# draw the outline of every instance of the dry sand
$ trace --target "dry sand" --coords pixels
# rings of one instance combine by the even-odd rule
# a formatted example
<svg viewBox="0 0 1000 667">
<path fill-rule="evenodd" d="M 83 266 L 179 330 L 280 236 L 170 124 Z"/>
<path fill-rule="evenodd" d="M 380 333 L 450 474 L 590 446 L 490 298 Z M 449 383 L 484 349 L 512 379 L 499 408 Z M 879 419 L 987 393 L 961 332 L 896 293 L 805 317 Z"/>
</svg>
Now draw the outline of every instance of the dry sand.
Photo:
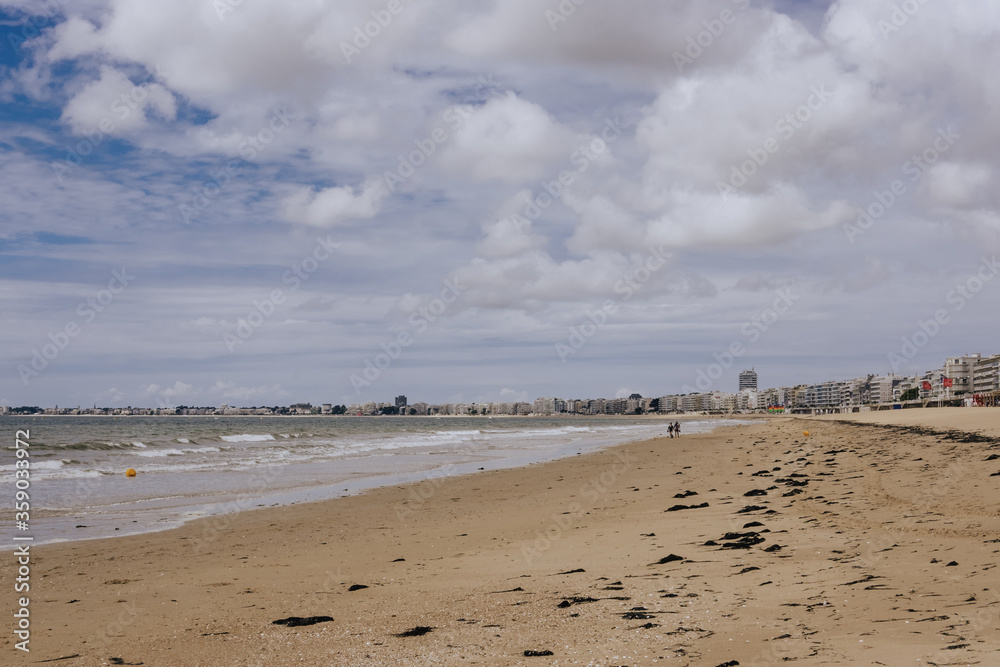
<svg viewBox="0 0 1000 667">
<path fill-rule="evenodd" d="M 255 510 L 155 534 L 37 547 L 33 550 L 31 654 L 17 652 L 7 631 L 2 664 L 102 665 L 382 665 L 463 664 L 726 665 L 999 665 L 1000 588 L 996 568 L 1000 534 L 1000 440 L 946 436 L 924 430 L 811 419 L 780 418 L 705 434 L 636 443 L 572 459 L 380 490 L 322 503 Z M 933 411 L 908 411 L 893 418 L 957 429 L 970 422 Z M 274 625 L 279 618 L 329 616 L 334 620 L 297 627 Z M 976 423 L 996 434 L 1000 410 L 981 409 Z M 1 556 L 4 582 L 13 577 L 12 557 Z M 13 595 L 7 586 L 1 610 L 11 620 Z M 397 636 L 416 627 L 433 628 L 423 636 Z M 525 657 L 525 651 L 552 652 L 548 657 Z M 709 505 L 668 512 L 672 505 Z"/>
<path fill-rule="evenodd" d="M 945 407 L 941 408 L 895 410 L 888 410 L 840 415 L 826 415 L 815 417 L 816 419 L 833 420 L 845 420 L 876 424 L 921 426 L 939 430 L 959 430 L 979 433 L 993 437 L 1000 437 L 1000 417 L 997 410 L 974 407 Z"/>
</svg>

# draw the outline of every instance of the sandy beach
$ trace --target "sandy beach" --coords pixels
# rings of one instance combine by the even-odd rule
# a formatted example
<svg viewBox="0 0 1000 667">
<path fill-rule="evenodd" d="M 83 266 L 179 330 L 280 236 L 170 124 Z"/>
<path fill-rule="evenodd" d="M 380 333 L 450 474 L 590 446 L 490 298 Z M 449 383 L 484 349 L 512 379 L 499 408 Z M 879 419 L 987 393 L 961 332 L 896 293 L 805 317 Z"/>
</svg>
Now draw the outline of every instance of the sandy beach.
<svg viewBox="0 0 1000 667">
<path fill-rule="evenodd" d="M 661 438 L 538 465 L 384 488 L 322 503 L 261 509 L 193 523 L 160 533 L 32 548 L 30 655 L 15 650 L 12 632 L 4 632 L 4 664 L 105 665 L 460 665 L 471 664 L 747 666 L 793 662 L 805 665 L 1000 665 L 1000 585 L 996 570 L 1000 536 L 1000 410 L 947 411 L 931 409 L 867 417 L 892 423 L 782 417 L 671 440 Z M 0 570 L 8 583 L 15 575 L 14 558 L 7 554 Z M 9 591 L 2 603 L 4 616 L 12 620 L 15 597 Z"/>
</svg>

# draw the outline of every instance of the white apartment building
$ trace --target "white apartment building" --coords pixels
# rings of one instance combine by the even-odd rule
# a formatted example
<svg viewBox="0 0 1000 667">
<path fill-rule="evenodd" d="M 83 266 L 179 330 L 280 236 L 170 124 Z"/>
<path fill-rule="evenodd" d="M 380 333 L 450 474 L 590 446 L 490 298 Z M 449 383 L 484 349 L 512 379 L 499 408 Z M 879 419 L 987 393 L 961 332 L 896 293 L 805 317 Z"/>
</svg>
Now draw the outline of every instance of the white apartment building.
<svg viewBox="0 0 1000 667">
<path fill-rule="evenodd" d="M 976 362 L 973 372 L 973 389 L 974 393 L 987 393 L 1000 391 L 1000 355 L 995 355 L 989 357 L 981 358 Z"/>
<path fill-rule="evenodd" d="M 883 404 L 890 403 L 898 399 L 898 394 L 894 391 L 905 378 L 890 373 L 889 375 L 876 377 L 870 381 L 870 389 L 869 402 Z"/>
<path fill-rule="evenodd" d="M 943 375 L 952 381 L 952 387 L 942 387 L 943 391 L 942 397 L 948 399 L 966 393 L 972 392 L 974 388 L 974 373 L 976 364 L 982 359 L 982 354 L 972 354 L 964 356 L 946 359 Z"/>
<path fill-rule="evenodd" d="M 679 397 L 679 406 L 681 411 L 686 412 L 699 412 L 702 408 L 702 394 L 689 394 Z"/>
<path fill-rule="evenodd" d="M 534 402 L 534 406 L 533 410 L 536 415 L 547 415 L 555 413 L 555 403 L 556 399 L 553 397 L 542 397 L 536 399 Z"/>
<path fill-rule="evenodd" d="M 663 396 L 658 399 L 658 412 L 663 413 L 677 412 L 677 396 Z"/>
<path fill-rule="evenodd" d="M 716 411 L 720 411 L 730 413 L 735 412 L 738 408 L 738 398 L 736 394 L 719 391 L 714 391 L 711 396 L 711 410 Z"/>
</svg>

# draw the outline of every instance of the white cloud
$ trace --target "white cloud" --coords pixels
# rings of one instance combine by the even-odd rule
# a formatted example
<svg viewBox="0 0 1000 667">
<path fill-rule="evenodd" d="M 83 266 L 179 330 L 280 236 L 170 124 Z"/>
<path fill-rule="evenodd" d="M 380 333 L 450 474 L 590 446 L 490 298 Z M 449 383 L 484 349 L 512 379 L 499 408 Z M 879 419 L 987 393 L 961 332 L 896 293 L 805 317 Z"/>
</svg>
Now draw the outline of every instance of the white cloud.
<svg viewBox="0 0 1000 667">
<path fill-rule="evenodd" d="M 812 210 L 806 193 L 791 185 L 778 185 L 770 192 L 760 195 L 733 195 L 725 202 L 717 193 L 695 192 L 675 192 L 670 198 L 670 213 L 648 223 L 647 242 L 655 244 L 665 244 L 670 247 L 690 247 L 714 245 L 728 246 L 772 243 L 802 232 L 819 230 L 843 224 L 856 217 L 855 210 L 845 202 L 833 202 L 818 210 Z"/>
<path fill-rule="evenodd" d="M 108 263 L 144 267 L 140 279 L 101 313 L 34 385 L 2 391 L 40 405 L 47 394 L 70 392 L 76 403 L 99 387 L 136 387 L 107 397 L 130 401 L 192 396 L 231 402 L 265 402 L 279 395 L 289 367 L 300 368 L 294 395 L 313 400 L 352 391 L 339 372 L 359 366 L 437 297 L 449 275 L 465 287 L 460 299 L 430 325 L 371 391 L 388 391 L 395 381 L 445 395 L 478 396 L 507 385 L 551 394 L 564 381 L 593 396 L 644 384 L 635 374 L 663 380 L 646 361 L 653 345 L 673 372 L 705 350 L 725 349 L 741 322 L 768 305 L 776 288 L 793 284 L 810 295 L 796 306 L 795 323 L 823 322 L 823 328 L 767 333 L 774 364 L 788 345 L 824 344 L 867 365 L 926 313 L 912 311 L 968 270 L 968 255 L 1000 249 L 1000 196 L 990 186 L 1000 167 L 1000 77 L 986 75 L 1000 68 L 1000 5 L 994 2 L 926 3 L 896 31 L 882 32 L 898 0 L 857 0 L 757 3 L 711 0 L 629 3 L 589 0 L 557 24 L 545 15 L 558 2 L 411 2 L 347 63 L 341 48 L 386 0 L 241 2 L 223 17 L 206 1 L 82 0 L 62 5 L 68 20 L 51 20 L 14 66 L 0 71 L 0 98 L 13 104 L 25 94 L 45 117 L 10 120 L 0 127 L 0 217 L 3 251 L 27 276 L 0 281 L 14 320 L 26 323 L 1 334 L 7 361 L 15 364 L 76 316 L 75 305 L 106 287 Z M 672 258 L 580 353 L 623 375 L 602 389 L 581 370 L 550 373 L 553 342 L 606 298 L 620 298 L 615 286 L 660 245 Z M 562 172 L 578 167 L 573 152 L 619 115 L 629 128 L 528 221 L 518 219 Z M 235 365 L 220 337 L 277 288 L 288 298 L 238 351 Z M 977 347 L 978 331 L 990 331 L 997 298 L 982 290 L 964 325 L 937 336 L 934 346 Z M 899 178 L 908 190 L 852 245 L 839 227 Z M 439 127 L 447 134 L 411 178 L 389 195 L 377 182 Z M 104 141 L 59 179 L 52 168 L 107 117 L 128 145 Z M 293 288 L 285 274 L 312 253 L 322 228 L 337 240 L 337 257 Z M 231 160 L 240 168 L 192 225 L 182 227 L 177 207 L 207 188 Z M 940 129 L 954 126 L 960 137 L 912 180 L 903 165 L 927 154 Z M 206 369 L 182 382 L 138 389 L 149 378 L 171 377 L 177 367 Z M 285 108 L 295 119 L 270 137 L 271 114 Z M 673 56 L 701 39 L 701 52 L 679 69 Z M 114 101 L 130 93 L 144 98 L 120 118 Z M 849 327 L 874 313 L 880 315 L 861 341 Z M 705 33 L 725 8 L 734 18 L 716 35 Z M 247 141 L 269 138 L 249 159 Z M 734 171 L 749 170 L 742 185 L 730 183 Z M 778 145 L 757 164 L 769 139 Z M 828 5 L 823 24 L 813 13 Z"/>
<path fill-rule="evenodd" d="M 983 203 L 982 197 L 986 194 L 986 189 L 992 179 L 993 169 L 987 164 L 967 164 L 951 162 L 941 162 L 930 169 L 927 176 L 927 187 L 929 196 L 934 203 L 945 206 L 963 207 L 974 206 Z"/>
<path fill-rule="evenodd" d="M 176 117 L 177 107 L 173 96 L 162 86 L 156 83 L 148 82 L 133 84 L 125 74 L 109 66 L 102 66 L 99 79 L 89 84 L 69 101 L 64 109 L 63 118 L 77 134 L 129 133 L 144 129 L 152 115 L 168 122 Z"/>
<path fill-rule="evenodd" d="M 155 383 L 144 386 L 143 391 L 146 395 L 155 397 L 168 404 L 175 403 L 179 400 L 192 398 L 202 393 L 195 389 L 194 385 L 188 384 L 178 380 L 172 385 L 164 388 Z"/>
<path fill-rule="evenodd" d="M 117 404 L 121 404 L 125 395 L 114 387 L 111 388 L 95 396 L 94 401 L 105 406 L 113 406 Z"/>
<path fill-rule="evenodd" d="M 464 119 L 445 148 L 441 159 L 454 172 L 467 173 L 481 180 L 505 183 L 521 183 L 538 179 L 550 174 L 556 161 L 561 160 L 568 165 L 574 141 L 583 139 L 560 125 L 540 106 L 519 97 L 512 92 L 491 99 L 478 108 L 464 108 L 460 110 Z"/>
<path fill-rule="evenodd" d="M 259 401 L 266 398 L 284 397 L 289 394 L 280 385 L 251 387 L 238 385 L 232 381 L 223 381 L 219 380 L 207 392 L 216 397 L 244 402 Z"/>
<path fill-rule="evenodd" d="M 360 220 L 373 218 L 380 212 L 382 200 L 389 194 L 388 190 L 380 180 L 371 177 L 357 189 L 346 186 L 338 186 L 317 190 L 308 187 L 302 188 L 284 200 L 284 218 L 290 222 L 319 227 L 332 227 L 350 220 Z"/>
</svg>

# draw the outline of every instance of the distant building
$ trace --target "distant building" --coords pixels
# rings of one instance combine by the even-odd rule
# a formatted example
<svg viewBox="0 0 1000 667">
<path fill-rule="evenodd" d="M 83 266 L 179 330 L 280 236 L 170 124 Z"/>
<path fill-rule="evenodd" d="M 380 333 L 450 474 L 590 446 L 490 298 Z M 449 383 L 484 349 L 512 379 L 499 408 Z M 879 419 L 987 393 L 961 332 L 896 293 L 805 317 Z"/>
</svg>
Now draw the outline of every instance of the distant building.
<svg viewBox="0 0 1000 667">
<path fill-rule="evenodd" d="M 876 377 L 870 381 L 869 398 L 869 403 L 885 404 L 893 402 L 896 398 L 897 394 L 896 389 L 905 378 L 892 374 L 887 374 L 889 375 Z"/>
<path fill-rule="evenodd" d="M 702 394 L 689 394 L 679 397 L 679 407 L 682 412 L 696 412 L 702 410 Z"/>
<path fill-rule="evenodd" d="M 748 389 L 756 392 L 758 387 L 758 378 L 754 369 L 742 371 L 739 375 L 739 384 L 738 391 L 741 392 Z"/>
<path fill-rule="evenodd" d="M 555 397 L 541 397 L 534 400 L 533 411 L 535 415 L 543 415 L 552 414 L 556 411 L 555 404 L 557 400 Z"/>
<path fill-rule="evenodd" d="M 401 414 L 405 413 L 406 408 L 408 404 L 406 395 L 400 395 L 395 398 L 395 406 L 400 413 Z"/>
<path fill-rule="evenodd" d="M 1000 354 L 988 357 L 982 358 L 976 361 L 973 376 L 973 388 L 975 393 L 987 393 L 1000 391 Z"/>
<path fill-rule="evenodd" d="M 944 369 L 944 378 L 942 382 L 949 379 L 950 386 L 942 386 L 943 397 L 947 399 L 963 394 L 972 392 L 974 388 L 974 377 L 976 364 L 983 358 L 981 354 L 970 354 L 963 357 L 947 358 Z"/>
</svg>

